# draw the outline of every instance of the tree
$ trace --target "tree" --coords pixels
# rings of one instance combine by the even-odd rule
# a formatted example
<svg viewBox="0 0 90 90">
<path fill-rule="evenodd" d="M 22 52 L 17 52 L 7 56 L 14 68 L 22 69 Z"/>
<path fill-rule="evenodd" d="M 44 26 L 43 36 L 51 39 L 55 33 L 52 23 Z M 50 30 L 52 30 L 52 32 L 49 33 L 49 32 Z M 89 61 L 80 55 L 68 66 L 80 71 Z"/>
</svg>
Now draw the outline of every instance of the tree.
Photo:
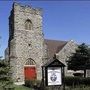
<svg viewBox="0 0 90 90">
<path fill-rule="evenodd" d="M 9 73 L 10 69 L 10 67 L 8 63 L 4 61 L 6 60 L 3 59 L 3 61 L 0 57 L 0 86 L 5 87 L 7 85 L 9 85 L 13 83 Z"/>
<path fill-rule="evenodd" d="M 13 87 L 13 82 L 9 73 L 10 72 L 10 66 L 8 62 L 5 61 L 4 59 L 2 59 L 2 56 L 0 56 L 0 87 L 2 87 L 4 88 L 7 86 L 10 88 L 10 84 Z M 1 37 L 0 37 L 1 40 Z M 0 88 L 0 89 L 2 89 Z M 9 85 L 9 86 L 8 85 Z M 9 90 L 9 89 L 8 89 Z M 11 89 L 10 90 L 11 90 Z"/>
<path fill-rule="evenodd" d="M 77 47 L 79 48 L 77 48 L 75 53 L 72 53 L 72 56 L 70 56 L 68 61 L 67 62 L 69 71 L 70 70 L 74 70 L 75 71 L 80 70 L 84 70 L 84 77 L 86 77 L 86 70 L 87 66 L 86 68 L 87 63 L 89 63 L 90 57 L 90 51 L 88 47 L 85 43 L 82 43 L 82 44 Z"/>
</svg>

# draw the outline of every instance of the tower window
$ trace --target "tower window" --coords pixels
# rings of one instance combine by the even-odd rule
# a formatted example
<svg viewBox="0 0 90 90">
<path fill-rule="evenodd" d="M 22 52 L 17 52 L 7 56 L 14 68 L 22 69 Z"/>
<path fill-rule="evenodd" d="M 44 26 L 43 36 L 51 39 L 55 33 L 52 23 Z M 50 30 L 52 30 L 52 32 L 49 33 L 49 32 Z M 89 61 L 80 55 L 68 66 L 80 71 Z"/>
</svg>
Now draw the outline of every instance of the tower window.
<svg viewBox="0 0 90 90">
<path fill-rule="evenodd" d="M 31 46 L 31 44 L 28 44 L 28 46 Z"/>
<path fill-rule="evenodd" d="M 31 30 L 32 28 L 32 24 L 31 20 L 27 19 L 25 22 L 25 29 L 27 30 Z"/>
</svg>

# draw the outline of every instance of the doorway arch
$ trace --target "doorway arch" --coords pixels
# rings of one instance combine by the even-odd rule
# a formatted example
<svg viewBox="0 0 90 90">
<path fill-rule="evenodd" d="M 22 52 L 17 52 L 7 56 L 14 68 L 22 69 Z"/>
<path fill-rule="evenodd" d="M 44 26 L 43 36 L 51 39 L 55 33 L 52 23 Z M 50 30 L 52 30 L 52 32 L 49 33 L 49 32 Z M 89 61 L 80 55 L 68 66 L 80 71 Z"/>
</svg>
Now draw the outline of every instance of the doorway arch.
<svg viewBox="0 0 90 90">
<path fill-rule="evenodd" d="M 36 69 L 36 62 L 32 59 L 30 58 L 26 60 L 24 67 L 24 72 L 25 80 L 35 80 L 37 78 Z"/>
</svg>

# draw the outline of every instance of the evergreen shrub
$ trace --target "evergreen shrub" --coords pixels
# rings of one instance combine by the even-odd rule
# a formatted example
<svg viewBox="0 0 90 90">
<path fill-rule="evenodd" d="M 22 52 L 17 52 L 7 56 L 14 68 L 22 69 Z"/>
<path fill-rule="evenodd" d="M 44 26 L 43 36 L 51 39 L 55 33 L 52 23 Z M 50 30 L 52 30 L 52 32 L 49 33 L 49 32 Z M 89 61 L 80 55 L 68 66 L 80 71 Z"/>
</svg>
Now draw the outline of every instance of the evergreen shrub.
<svg viewBox="0 0 90 90">
<path fill-rule="evenodd" d="M 90 77 L 85 78 L 83 77 L 65 77 L 65 85 L 70 86 L 74 86 L 83 85 L 90 86 Z"/>
</svg>

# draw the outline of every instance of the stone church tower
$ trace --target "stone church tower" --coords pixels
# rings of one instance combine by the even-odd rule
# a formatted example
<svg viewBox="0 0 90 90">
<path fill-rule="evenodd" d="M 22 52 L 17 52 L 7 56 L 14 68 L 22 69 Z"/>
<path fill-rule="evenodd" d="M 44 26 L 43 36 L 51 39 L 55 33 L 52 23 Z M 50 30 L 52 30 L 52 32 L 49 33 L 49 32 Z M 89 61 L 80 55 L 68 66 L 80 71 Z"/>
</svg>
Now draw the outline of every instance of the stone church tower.
<svg viewBox="0 0 90 90">
<path fill-rule="evenodd" d="M 37 79 L 41 79 L 42 78 L 41 75 L 41 67 L 43 63 L 43 61 L 42 61 L 45 55 L 43 54 L 45 54 L 44 39 L 42 29 L 42 11 L 40 9 L 36 9 L 29 6 L 25 6 L 15 3 L 14 2 L 10 17 L 9 18 L 9 41 L 8 45 L 9 49 L 9 59 L 11 67 L 11 73 L 12 77 L 14 80 L 15 81 L 23 82 L 25 78 L 25 67 L 28 66 L 35 66 L 36 72 L 36 77 Z"/>
</svg>

